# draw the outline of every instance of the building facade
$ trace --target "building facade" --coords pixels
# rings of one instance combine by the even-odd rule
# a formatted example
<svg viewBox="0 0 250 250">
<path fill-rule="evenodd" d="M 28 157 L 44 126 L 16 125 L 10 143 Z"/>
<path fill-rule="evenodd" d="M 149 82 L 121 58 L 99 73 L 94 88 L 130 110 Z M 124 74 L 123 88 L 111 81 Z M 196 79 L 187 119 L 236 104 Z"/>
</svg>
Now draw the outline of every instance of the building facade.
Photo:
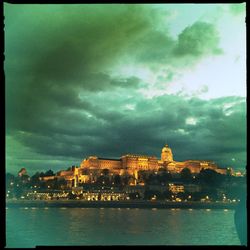
<svg viewBox="0 0 250 250">
<path fill-rule="evenodd" d="M 119 174 L 123 174 L 124 172 L 128 172 L 129 174 L 136 175 L 135 173 L 141 170 L 150 171 L 158 171 L 160 167 L 170 172 L 179 173 L 185 168 L 189 168 L 192 174 L 199 173 L 203 169 L 212 169 L 219 173 L 224 174 L 228 173 L 226 169 L 219 168 L 215 163 L 211 161 L 189 160 L 181 162 L 175 161 L 173 158 L 173 154 L 171 148 L 166 144 L 162 149 L 161 155 L 161 159 L 159 161 L 155 156 L 135 155 L 130 154 L 122 156 L 120 159 L 113 159 L 99 158 L 96 156 L 91 156 L 81 162 L 80 167 L 82 169 L 108 169 Z"/>
<path fill-rule="evenodd" d="M 160 169 L 163 169 L 173 174 L 177 174 L 181 172 L 184 168 L 188 168 L 193 175 L 197 174 L 203 169 L 211 169 L 221 174 L 227 174 L 229 170 L 220 168 L 213 162 L 211 161 L 189 160 L 180 162 L 174 160 L 173 155 L 171 148 L 167 144 L 162 148 L 161 155 L 161 159 L 157 159 L 157 157 L 153 156 L 141 155 L 129 154 L 122 156 L 118 159 L 105 158 L 101 158 L 96 156 L 90 156 L 82 161 L 79 167 L 73 167 L 69 170 L 65 171 L 61 171 L 57 173 L 56 178 L 63 178 L 69 182 L 69 184 L 75 187 L 80 183 L 94 183 L 97 179 L 97 175 L 102 175 L 104 170 L 113 175 L 127 175 L 132 176 L 134 181 L 135 186 L 138 182 L 138 171 L 149 171 L 156 172 Z"/>
</svg>

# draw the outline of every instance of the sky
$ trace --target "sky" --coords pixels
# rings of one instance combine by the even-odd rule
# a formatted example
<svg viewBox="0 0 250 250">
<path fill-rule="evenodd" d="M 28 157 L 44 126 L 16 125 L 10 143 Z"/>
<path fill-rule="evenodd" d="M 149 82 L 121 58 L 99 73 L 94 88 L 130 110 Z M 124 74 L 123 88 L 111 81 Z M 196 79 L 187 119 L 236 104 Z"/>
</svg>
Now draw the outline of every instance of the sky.
<svg viewBox="0 0 250 250">
<path fill-rule="evenodd" d="M 30 174 L 51 169 L 55 172 L 78 164 L 92 154 L 101 157 L 117 158 L 128 153 L 160 156 L 162 147 L 166 144 L 170 145 L 175 161 L 194 160 L 212 160 L 220 167 L 232 167 L 236 170 L 244 170 L 246 166 L 246 25 L 245 21 L 246 11 L 245 4 L 73 4 L 41 4 L 12 4 L 4 3 L 4 53 L 6 129 L 6 171 L 15 174 L 24 166 Z"/>
</svg>

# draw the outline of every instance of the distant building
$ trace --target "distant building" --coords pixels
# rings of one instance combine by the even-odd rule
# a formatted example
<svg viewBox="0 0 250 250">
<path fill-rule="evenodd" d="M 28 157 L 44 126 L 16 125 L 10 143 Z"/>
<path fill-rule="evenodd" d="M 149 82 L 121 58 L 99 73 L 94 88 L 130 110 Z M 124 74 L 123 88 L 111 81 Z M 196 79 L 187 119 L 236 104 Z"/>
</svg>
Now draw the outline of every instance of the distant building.
<svg viewBox="0 0 250 250">
<path fill-rule="evenodd" d="M 96 156 L 91 156 L 81 162 L 80 167 L 82 169 L 86 168 L 89 169 L 108 169 L 119 174 L 126 172 L 137 177 L 137 172 L 141 170 L 158 171 L 159 168 L 163 168 L 171 172 L 175 173 L 179 173 L 185 168 L 189 168 L 192 174 L 199 173 L 203 169 L 209 168 L 221 173 L 226 174 L 227 170 L 219 168 L 215 163 L 211 161 L 189 160 L 181 162 L 174 161 L 172 151 L 166 144 L 162 149 L 161 155 L 161 159 L 159 161 L 155 156 L 135 155 L 130 155 L 132 154 L 125 155 L 118 159 L 99 158 Z"/>
<path fill-rule="evenodd" d="M 27 172 L 25 168 L 21 168 L 21 169 L 18 173 L 19 178 L 20 177 L 24 175 L 27 175 Z"/>
<path fill-rule="evenodd" d="M 167 145 L 162 148 L 161 155 L 161 159 L 157 159 L 157 157 L 153 156 L 141 155 L 129 154 L 121 156 L 119 159 L 105 158 L 94 156 L 90 156 L 82 161 L 79 167 L 74 166 L 69 170 L 63 171 L 59 171 L 54 178 L 64 178 L 71 186 L 75 187 L 82 183 L 94 183 L 97 179 L 104 169 L 113 174 L 122 175 L 128 175 L 133 177 L 133 184 L 136 185 L 139 183 L 138 176 L 138 171 L 151 171 L 155 172 L 160 169 L 164 169 L 172 174 L 180 173 L 184 168 L 188 168 L 193 175 L 197 174 L 203 169 L 211 169 L 221 174 L 227 174 L 232 173 L 227 169 L 223 169 L 218 167 L 215 163 L 211 161 L 197 160 L 188 160 L 180 162 L 174 160 L 173 155 L 171 148 Z"/>
</svg>

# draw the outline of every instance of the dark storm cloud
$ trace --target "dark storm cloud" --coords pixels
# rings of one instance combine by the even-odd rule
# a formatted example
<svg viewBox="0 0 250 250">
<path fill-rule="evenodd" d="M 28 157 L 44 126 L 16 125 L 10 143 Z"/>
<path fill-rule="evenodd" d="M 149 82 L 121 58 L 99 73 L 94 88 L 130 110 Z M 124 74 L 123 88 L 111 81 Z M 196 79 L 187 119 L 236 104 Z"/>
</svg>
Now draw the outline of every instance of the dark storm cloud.
<svg viewBox="0 0 250 250">
<path fill-rule="evenodd" d="M 89 110 L 89 100 L 83 100 L 79 98 L 79 91 L 102 91 L 116 88 L 138 88 L 139 81 L 135 76 L 127 79 L 113 79 L 107 74 L 102 72 L 109 66 L 115 63 L 117 58 L 126 52 L 127 47 L 140 37 L 148 34 L 150 30 L 154 32 L 152 27 L 153 23 L 151 19 L 154 12 L 142 6 L 124 6 L 120 8 L 116 6 L 105 7 L 101 6 L 71 7 L 66 8 L 59 5 L 51 7 L 39 7 L 36 11 L 32 6 L 22 7 L 19 13 L 15 12 L 15 19 L 11 17 L 9 6 L 6 7 L 6 51 L 6 60 L 5 67 L 7 84 L 6 89 L 7 111 L 7 132 L 12 128 L 24 130 L 26 125 L 29 131 L 30 126 L 40 127 L 45 116 L 51 118 L 59 107 L 64 108 Z M 47 19 L 43 17 L 45 11 Z M 16 11 L 14 6 L 12 11 Z"/>
<path fill-rule="evenodd" d="M 176 160 L 197 159 L 201 159 L 214 160 L 223 166 L 232 164 L 231 159 L 235 155 L 246 151 L 246 141 L 241 139 L 246 135 L 245 125 L 245 109 L 244 99 L 235 97 L 229 97 L 207 101 L 196 99 L 186 99 L 176 96 L 162 96 L 149 101 L 144 101 L 145 106 L 138 104 L 134 110 L 127 113 L 121 112 L 116 116 L 110 117 L 108 112 L 102 104 L 98 105 L 99 112 L 96 112 L 96 119 L 90 117 L 90 120 L 95 120 L 92 124 L 87 121 L 79 122 L 74 122 L 73 129 L 80 133 L 75 134 L 67 133 L 67 129 L 68 123 L 60 125 L 62 131 L 55 132 L 48 137 L 44 134 L 40 136 L 33 134 L 27 136 L 23 134 L 16 136 L 22 143 L 33 148 L 38 152 L 47 155 L 83 157 L 91 155 L 118 157 L 125 153 L 135 153 L 156 155 L 159 158 L 162 145 L 167 142 L 172 147 L 174 154 Z M 224 110 L 223 105 L 234 102 L 230 115 L 226 115 Z M 197 123 L 194 125 L 186 124 L 186 119 L 190 117 L 197 119 Z M 241 161 L 238 167 L 244 167 Z M 102 114 L 100 119 L 97 113 Z M 69 113 L 67 118 L 71 121 Z M 113 104 L 119 106 L 119 102 Z"/>
</svg>

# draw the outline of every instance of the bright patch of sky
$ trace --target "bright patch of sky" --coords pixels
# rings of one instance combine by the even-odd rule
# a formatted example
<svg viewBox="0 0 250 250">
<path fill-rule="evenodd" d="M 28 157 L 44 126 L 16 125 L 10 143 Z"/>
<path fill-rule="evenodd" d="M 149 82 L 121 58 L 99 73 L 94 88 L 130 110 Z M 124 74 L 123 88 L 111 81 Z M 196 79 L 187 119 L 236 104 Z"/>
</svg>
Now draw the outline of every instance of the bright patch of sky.
<svg viewBox="0 0 250 250">
<path fill-rule="evenodd" d="M 197 121 L 194 117 L 190 117 L 186 119 L 186 124 L 189 125 L 196 125 Z"/>
<path fill-rule="evenodd" d="M 134 64 L 124 66 L 119 69 L 119 74 L 125 75 L 136 76 L 144 81 L 148 83 L 148 88 L 142 88 L 139 92 L 146 98 L 151 98 L 166 94 L 174 94 L 181 93 L 187 96 L 196 96 L 203 99 L 208 99 L 234 95 L 246 97 L 246 35 L 245 12 L 242 12 L 238 15 L 233 15 L 230 11 L 230 5 L 220 4 L 183 4 L 177 5 L 170 4 L 162 5 L 157 4 L 153 6 L 166 11 L 165 23 L 161 24 L 167 26 L 170 34 L 177 40 L 179 35 L 187 26 L 190 26 L 197 21 L 203 21 L 212 23 L 215 25 L 220 37 L 219 47 L 224 51 L 219 55 L 206 57 L 200 60 L 196 65 L 176 70 L 177 76 L 167 83 L 161 82 L 160 84 L 158 78 L 163 74 L 166 66 L 164 65 L 153 71 L 146 67 L 138 67 Z"/>
</svg>

